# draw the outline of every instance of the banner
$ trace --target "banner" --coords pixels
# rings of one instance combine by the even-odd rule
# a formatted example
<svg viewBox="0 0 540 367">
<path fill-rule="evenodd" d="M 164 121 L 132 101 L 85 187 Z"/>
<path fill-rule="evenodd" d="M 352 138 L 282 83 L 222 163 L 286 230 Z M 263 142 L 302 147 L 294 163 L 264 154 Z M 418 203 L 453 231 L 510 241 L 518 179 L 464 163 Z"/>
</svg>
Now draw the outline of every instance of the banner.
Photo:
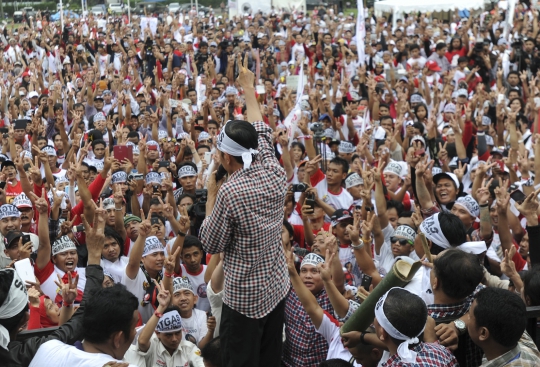
<svg viewBox="0 0 540 367">
<path fill-rule="evenodd" d="M 290 148 L 294 139 L 294 135 L 297 128 L 298 122 L 302 116 L 302 111 L 299 104 L 303 95 L 304 87 L 304 61 L 302 58 L 299 74 L 297 89 L 297 95 L 294 108 L 290 112 L 286 118 L 283 124 L 287 127 L 289 138 L 289 148 Z"/>
<path fill-rule="evenodd" d="M 358 11 L 356 32 L 357 50 L 358 56 L 358 60 L 360 65 L 365 65 L 365 38 L 366 34 L 365 25 L 365 17 L 364 12 L 363 1 L 357 0 L 357 5 Z"/>
</svg>

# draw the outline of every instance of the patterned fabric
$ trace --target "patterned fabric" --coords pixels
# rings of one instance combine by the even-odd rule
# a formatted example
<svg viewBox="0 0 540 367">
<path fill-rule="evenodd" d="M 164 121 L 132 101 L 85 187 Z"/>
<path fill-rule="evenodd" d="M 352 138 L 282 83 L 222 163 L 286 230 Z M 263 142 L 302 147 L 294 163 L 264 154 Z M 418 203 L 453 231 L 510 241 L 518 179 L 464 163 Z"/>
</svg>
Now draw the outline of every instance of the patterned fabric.
<svg viewBox="0 0 540 367">
<path fill-rule="evenodd" d="M 290 286 L 287 268 L 281 238 L 281 233 L 283 218 L 283 207 L 286 191 L 286 176 L 275 155 L 272 143 L 272 131 L 261 121 L 253 124 L 258 133 L 258 152 L 250 168 L 235 171 L 219 190 L 213 212 L 203 222 L 199 235 L 205 251 L 212 254 L 224 252 L 224 270 L 225 274 L 224 303 L 236 311 L 248 317 L 259 319 L 270 313 L 287 294 Z"/>
<path fill-rule="evenodd" d="M 460 365 L 450 351 L 438 343 L 420 343 L 412 349 L 417 353 L 416 360 L 414 364 L 402 362 L 400 357 L 396 354 L 392 356 L 385 362 L 381 364 L 381 367 L 425 367 L 456 367 Z"/>
<path fill-rule="evenodd" d="M 485 287 L 481 284 L 477 286 L 477 287 L 470 296 L 469 296 L 462 302 L 455 304 L 443 305 L 445 304 L 436 304 L 428 305 L 428 315 L 432 317 L 437 323 L 448 323 L 461 317 L 468 312 L 472 304 L 477 293 Z M 460 344 L 465 343 L 466 350 L 464 354 L 466 363 L 461 367 L 468 367 L 479 366 L 481 362 L 483 354 L 483 350 L 474 343 L 467 334 L 460 336 Z M 461 339 L 465 339 L 465 341 L 461 341 Z"/>
<path fill-rule="evenodd" d="M 322 361 L 326 360 L 328 352 L 328 343 L 321 334 L 317 333 L 313 324 L 309 316 L 302 305 L 295 291 L 292 287 L 286 299 L 285 312 L 286 340 L 283 347 L 283 356 L 282 361 L 285 366 L 290 367 L 317 367 Z M 335 314 L 325 289 L 323 289 L 316 297 L 319 306 L 330 314 Z"/>
<path fill-rule="evenodd" d="M 536 367 L 540 366 L 540 354 L 534 342 L 527 332 L 524 332 L 516 347 L 504 354 L 490 361 L 484 359 L 483 362 L 482 367 Z"/>
</svg>

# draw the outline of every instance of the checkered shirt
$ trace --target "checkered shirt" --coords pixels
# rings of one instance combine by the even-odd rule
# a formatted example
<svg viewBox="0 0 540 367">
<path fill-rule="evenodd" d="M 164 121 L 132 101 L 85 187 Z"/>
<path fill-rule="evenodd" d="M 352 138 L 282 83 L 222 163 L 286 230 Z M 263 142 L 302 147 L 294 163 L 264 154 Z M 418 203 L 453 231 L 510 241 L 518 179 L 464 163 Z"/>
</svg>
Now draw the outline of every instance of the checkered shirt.
<svg viewBox="0 0 540 367">
<path fill-rule="evenodd" d="M 205 251 L 212 254 L 224 252 L 224 270 L 225 274 L 224 303 L 236 311 L 250 318 L 260 319 L 268 314 L 286 297 L 290 285 L 281 237 L 283 218 L 283 209 L 286 191 L 286 176 L 275 155 L 273 148 L 271 130 L 261 121 L 253 124 L 258 133 L 258 153 L 249 168 L 235 171 L 219 190 L 213 212 L 204 220 L 199 233 Z"/>
<path fill-rule="evenodd" d="M 436 342 L 437 343 L 420 343 L 411 349 L 417 353 L 416 361 L 413 363 L 407 363 L 402 361 L 400 357 L 396 354 L 392 356 L 385 362 L 381 364 L 381 367 L 456 367 L 460 367 L 457 361 L 450 351 L 443 346 Z"/>
<path fill-rule="evenodd" d="M 534 342 L 527 332 L 524 332 L 516 347 L 504 354 L 490 361 L 484 360 L 481 366 L 482 367 L 536 367 L 540 366 L 540 354 Z"/>
<path fill-rule="evenodd" d="M 323 336 L 315 331 L 315 327 L 304 308 L 295 291 L 291 289 L 286 299 L 285 312 L 286 340 L 283 346 L 283 356 L 282 361 L 284 366 L 291 367 L 317 367 L 322 361 L 326 360 L 328 352 L 328 343 Z M 334 312 L 326 291 L 323 289 L 316 297 L 319 306 L 333 316 Z"/>
<path fill-rule="evenodd" d="M 466 314 L 469 310 L 477 293 L 485 287 L 480 283 L 471 295 L 467 297 L 464 301 L 456 304 L 451 304 L 447 305 L 443 304 L 436 304 L 428 305 L 428 315 L 432 317 L 437 323 L 445 323 L 449 320 L 455 320 Z M 465 334 L 459 337 L 466 339 L 465 365 L 461 367 L 479 366 L 481 362 L 483 354 L 482 349 L 475 344 L 467 334 Z"/>
</svg>

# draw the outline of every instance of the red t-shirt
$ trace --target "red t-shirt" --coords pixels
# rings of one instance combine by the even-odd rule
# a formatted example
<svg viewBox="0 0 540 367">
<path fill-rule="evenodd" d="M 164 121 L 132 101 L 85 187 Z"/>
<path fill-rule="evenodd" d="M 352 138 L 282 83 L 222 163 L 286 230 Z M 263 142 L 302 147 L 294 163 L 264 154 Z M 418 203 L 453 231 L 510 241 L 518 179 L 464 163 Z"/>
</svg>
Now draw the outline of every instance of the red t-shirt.
<svg viewBox="0 0 540 367">
<path fill-rule="evenodd" d="M 5 187 L 4 189 L 6 197 L 6 203 L 10 204 L 16 196 L 17 196 L 23 192 L 22 187 L 20 181 L 17 181 L 16 185 L 12 186 L 11 183 L 7 182 Z"/>
<path fill-rule="evenodd" d="M 300 247 L 305 248 L 311 250 L 309 246 L 305 243 L 304 226 L 302 225 L 293 225 L 294 233 L 294 239 L 298 244 Z M 331 229 L 330 223 L 324 223 L 321 229 L 327 231 Z M 320 231 L 318 230 L 313 230 L 313 234 L 316 235 Z"/>
</svg>

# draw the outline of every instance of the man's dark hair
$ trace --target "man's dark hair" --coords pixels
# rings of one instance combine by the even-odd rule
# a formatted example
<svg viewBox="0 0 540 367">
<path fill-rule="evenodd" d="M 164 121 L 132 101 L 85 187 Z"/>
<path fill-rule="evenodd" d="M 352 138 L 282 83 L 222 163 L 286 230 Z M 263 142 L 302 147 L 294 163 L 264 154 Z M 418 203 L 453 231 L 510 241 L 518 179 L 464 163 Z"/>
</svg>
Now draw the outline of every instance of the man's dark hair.
<svg viewBox="0 0 540 367">
<path fill-rule="evenodd" d="M 342 359 L 337 358 L 333 358 L 325 361 L 322 361 L 319 365 L 319 367 L 349 367 L 353 366 L 352 364 Z"/>
<path fill-rule="evenodd" d="M 194 92 L 197 93 L 195 89 L 191 88 L 190 90 L 189 88 L 186 94 L 187 95 L 189 95 L 190 92 Z"/>
<path fill-rule="evenodd" d="M 449 297 L 457 300 L 461 300 L 471 295 L 482 280 L 483 276 L 483 269 L 478 259 L 475 255 L 464 252 L 458 249 L 449 249 L 440 255 L 434 260 L 433 269 L 436 277 L 440 280 L 443 293 Z"/>
<path fill-rule="evenodd" d="M 0 278 L 0 308 L 7 300 L 13 280 L 15 272 L 13 271 L 2 271 Z M 30 308 L 27 304 L 19 313 L 9 318 L 4 319 L 0 319 L 0 325 L 6 328 L 9 333 L 12 333 L 16 328 L 20 327 L 21 322 Z"/>
<path fill-rule="evenodd" d="M 417 44 L 409 44 L 409 51 L 413 51 L 415 49 L 420 49 L 419 45 Z"/>
<path fill-rule="evenodd" d="M 199 146 L 198 144 L 197 150 L 201 148 L 203 148 L 207 150 L 209 152 L 211 152 L 211 147 L 207 145 L 201 144 Z"/>
<path fill-rule="evenodd" d="M 82 338 L 92 343 L 102 344 L 111 337 L 112 334 L 122 330 L 126 339 L 127 339 L 131 333 L 134 312 L 138 310 L 138 300 L 124 285 L 116 284 L 112 287 L 97 289 L 86 301 L 83 315 L 82 326 Z"/>
<path fill-rule="evenodd" d="M 108 237 L 114 239 L 118 244 L 120 248 L 120 254 L 118 255 L 123 256 L 124 254 L 124 242 L 117 232 L 109 226 L 105 226 L 104 233 L 104 234 L 106 238 Z"/>
<path fill-rule="evenodd" d="M 139 135 L 137 131 L 136 131 L 133 130 L 128 133 L 127 138 L 139 138 Z"/>
<path fill-rule="evenodd" d="M 38 136 L 37 140 L 38 142 L 43 140 L 44 141 L 48 142 L 48 139 L 44 136 Z"/>
<path fill-rule="evenodd" d="M 489 330 L 489 334 L 496 342 L 504 347 L 509 348 L 515 347 L 525 330 L 527 324 L 526 307 L 520 296 L 510 291 L 493 287 L 487 287 L 476 294 L 476 305 L 474 309 L 474 316 L 476 320 L 476 327 L 484 327 Z"/>
<path fill-rule="evenodd" d="M 450 213 L 441 212 L 438 217 L 441 229 L 443 234 L 450 244 L 452 246 L 458 246 L 466 242 L 467 242 L 467 235 L 465 226 L 461 220 L 454 214 Z"/>
<path fill-rule="evenodd" d="M 92 144 L 92 148 L 94 148 L 98 145 L 100 144 L 104 146 L 105 148 L 106 146 L 106 144 L 104 140 L 102 139 L 99 139 L 92 141 L 91 146 Z"/>
<path fill-rule="evenodd" d="M 418 122 L 417 122 L 413 124 L 413 128 L 414 128 L 419 130 L 421 135 L 424 135 L 424 131 L 425 129 L 423 124 Z M 415 115 L 417 110 L 420 105 L 417 105 L 415 109 Z M 426 110 L 427 112 L 427 109 Z"/>
<path fill-rule="evenodd" d="M 202 251 L 202 243 L 196 236 L 190 235 L 186 235 L 185 238 L 183 246 L 183 249 L 194 247 L 196 247 L 200 250 Z"/>
<path fill-rule="evenodd" d="M 530 306 L 540 306 L 540 265 L 535 265 L 532 269 L 526 272 L 523 277 L 524 289 L 524 296 L 529 298 Z"/>
<path fill-rule="evenodd" d="M 208 125 L 210 124 L 217 125 L 215 126 L 219 128 L 219 123 L 215 120 L 212 119 L 208 121 Z M 213 88 L 216 89 L 218 88 Z M 218 90 L 219 92 L 219 89 Z"/>
<path fill-rule="evenodd" d="M 436 46 L 436 51 L 438 51 L 442 50 L 442 49 L 447 47 L 446 43 L 442 42 L 440 44 L 439 42 Z"/>
<path fill-rule="evenodd" d="M 257 149 L 258 145 L 258 134 L 252 124 L 246 121 L 240 120 L 235 120 L 228 122 L 225 126 L 225 132 L 228 137 L 238 144 L 247 149 Z M 243 161 L 241 157 L 232 156 L 238 163 L 243 164 Z"/>
<path fill-rule="evenodd" d="M 390 120 L 392 123 L 393 125 L 393 118 L 389 115 L 385 116 L 381 116 L 380 119 L 380 123 L 381 123 L 386 120 Z"/>
<path fill-rule="evenodd" d="M 387 203 L 387 211 L 392 208 L 396 209 L 398 216 L 401 216 L 401 214 L 403 211 L 403 205 L 401 202 L 394 200 L 388 200 Z"/>
<path fill-rule="evenodd" d="M 349 166 L 348 162 L 344 159 L 340 157 L 335 157 L 328 163 L 333 164 L 340 165 L 342 168 L 342 173 L 347 173 L 349 170 Z"/>
<path fill-rule="evenodd" d="M 389 322 L 402 334 L 408 337 L 413 338 L 419 335 L 426 323 L 427 319 L 427 307 L 424 301 L 416 295 L 404 289 L 393 289 L 387 296 L 383 308 L 385 314 Z M 392 338 L 392 340 L 398 344 L 402 342 Z"/>
<path fill-rule="evenodd" d="M 222 363 L 221 351 L 220 342 L 220 337 L 218 336 L 206 344 L 201 350 L 201 355 L 204 361 L 211 362 L 212 366 L 221 367 Z"/>
<path fill-rule="evenodd" d="M 507 76 L 507 80 L 508 79 L 510 75 L 514 75 L 519 78 L 519 73 L 517 71 L 513 70 L 511 72 L 510 70 Z"/>
<path fill-rule="evenodd" d="M 390 110 L 390 106 L 388 104 L 384 103 L 380 103 L 379 105 L 379 109 L 382 107 L 384 107 L 388 109 L 389 110 Z"/>
</svg>

